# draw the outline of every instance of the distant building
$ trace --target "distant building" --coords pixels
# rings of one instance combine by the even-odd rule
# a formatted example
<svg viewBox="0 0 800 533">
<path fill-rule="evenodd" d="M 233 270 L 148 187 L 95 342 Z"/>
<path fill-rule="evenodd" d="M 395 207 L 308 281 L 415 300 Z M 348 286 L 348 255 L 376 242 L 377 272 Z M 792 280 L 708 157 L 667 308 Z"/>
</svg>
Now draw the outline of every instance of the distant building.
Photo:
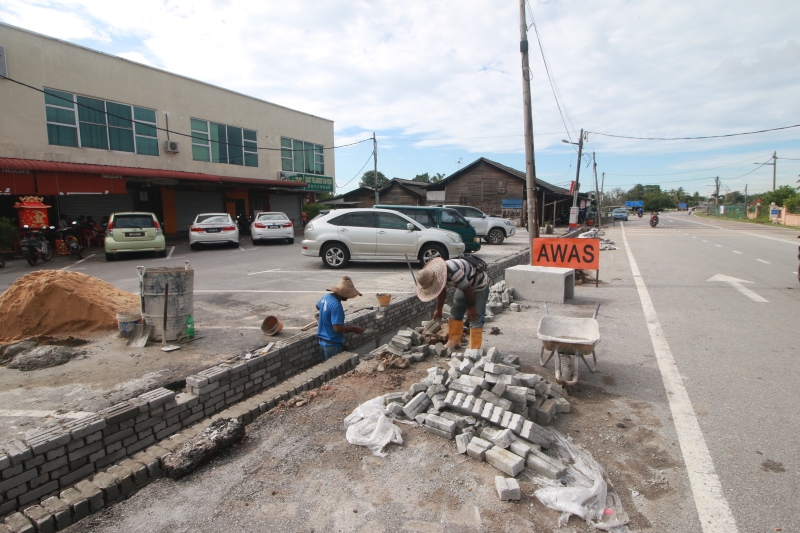
<svg viewBox="0 0 800 533">
<path fill-rule="evenodd" d="M 0 23 L 0 45 L 4 46 L 8 77 L 33 88 L 0 78 L 0 216 L 17 217 L 12 205 L 22 195 L 43 196 L 52 209 L 51 220 L 57 220 L 62 213 L 74 218 L 90 214 L 97 220 L 114 211 L 135 210 L 155 212 L 166 225 L 167 234 L 186 231 L 197 213 L 210 211 L 248 214 L 267 210 L 284 211 L 292 218 L 299 218 L 302 202 L 312 202 L 317 192 L 334 192 L 333 122 L 182 76 Z"/>
</svg>

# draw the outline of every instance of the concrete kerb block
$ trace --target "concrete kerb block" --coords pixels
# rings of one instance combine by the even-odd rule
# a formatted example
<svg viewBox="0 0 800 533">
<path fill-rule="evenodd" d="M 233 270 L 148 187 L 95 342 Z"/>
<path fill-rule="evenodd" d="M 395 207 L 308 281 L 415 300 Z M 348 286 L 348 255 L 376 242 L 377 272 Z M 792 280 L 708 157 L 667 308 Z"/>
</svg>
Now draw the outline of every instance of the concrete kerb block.
<svg viewBox="0 0 800 533">
<path fill-rule="evenodd" d="M 551 267 L 543 267 L 527 265 L 518 265 L 506 269 L 505 274 L 507 285 L 514 287 L 513 292 L 515 298 L 525 300 L 540 300 L 563 304 L 565 299 L 570 299 L 574 297 L 575 269 Z"/>
<path fill-rule="evenodd" d="M 75 485 L 74 488 L 84 497 L 88 500 L 90 513 L 96 512 L 103 508 L 106 501 L 104 491 L 98 485 L 91 481 L 87 480 L 83 480 Z"/>
<path fill-rule="evenodd" d="M 79 490 L 73 487 L 65 490 L 60 493 L 60 500 L 71 510 L 71 519 L 76 522 L 89 515 L 90 511 L 90 506 L 89 499 Z"/>
<path fill-rule="evenodd" d="M 12 533 L 34 533 L 35 530 L 29 519 L 21 513 L 17 512 L 10 515 L 5 519 L 5 524 Z"/>
<path fill-rule="evenodd" d="M 69 506 L 59 498 L 54 496 L 43 500 L 40 505 L 48 511 L 54 517 L 56 530 L 62 530 L 68 527 L 72 524 L 72 517 Z"/>
<path fill-rule="evenodd" d="M 43 507 L 39 505 L 34 505 L 25 509 L 23 513 L 30 521 L 34 527 L 37 533 L 55 533 L 56 529 L 55 520 L 52 514 Z"/>
<path fill-rule="evenodd" d="M 495 483 L 499 498 L 502 501 L 513 501 L 520 500 L 521 496 L 521 493 L 519 485 L 516 479 L 512 478 L 505 478 L 501 476 L 495 476 Z"/>
<path fill-rule="evenodd" d="M 525 460 L 521 457 L 507 450 L 495 446 L 485 452 L 485 461 L 510 476 L 514 477 L 520 473 L 524 468 L 525 464 Z"/>
</svg>

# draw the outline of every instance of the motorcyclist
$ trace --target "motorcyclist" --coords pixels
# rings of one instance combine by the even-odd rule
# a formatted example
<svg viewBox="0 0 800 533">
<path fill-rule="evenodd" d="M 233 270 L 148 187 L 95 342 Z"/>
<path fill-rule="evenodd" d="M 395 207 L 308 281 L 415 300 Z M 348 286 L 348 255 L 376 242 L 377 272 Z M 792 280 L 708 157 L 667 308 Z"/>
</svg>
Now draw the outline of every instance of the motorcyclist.
<svg viewBox="0 0 800 533">
<path fill-rule="evenodd" d="M 638 216 L 641 218 L 643 215 L 643 207 L 639 207 L 637 211 Z"/>
</svg>

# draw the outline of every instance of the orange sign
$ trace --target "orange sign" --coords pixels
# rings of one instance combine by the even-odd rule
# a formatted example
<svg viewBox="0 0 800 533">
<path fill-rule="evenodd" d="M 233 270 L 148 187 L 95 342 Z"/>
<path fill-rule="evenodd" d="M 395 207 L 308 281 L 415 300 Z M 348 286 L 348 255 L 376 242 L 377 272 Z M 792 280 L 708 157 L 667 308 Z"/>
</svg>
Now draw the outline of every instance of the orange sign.
<svg viewBox="0 0 800 533">
<path fill-rule="evenodd" d="M 588 270 L 599 270 L 600 246 L 600 239 L 566 238 L 539 238 L 533 240 L 531 264 L 535 266 L 559 267 Z"/>
</svg>

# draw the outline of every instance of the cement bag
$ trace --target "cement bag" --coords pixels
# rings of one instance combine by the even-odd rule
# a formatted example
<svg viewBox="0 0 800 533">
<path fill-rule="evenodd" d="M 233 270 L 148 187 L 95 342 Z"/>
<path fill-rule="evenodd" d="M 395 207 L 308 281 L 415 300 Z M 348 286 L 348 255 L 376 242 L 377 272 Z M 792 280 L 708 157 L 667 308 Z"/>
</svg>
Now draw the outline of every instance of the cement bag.
<svg viewBox="0 0 800 533">
<path fill-rule="evenodd" d="M 359 406 L 345 419 L 346 439 L 351 444 L 365 446 L 376 456 L 384 457 L 388 454 L 382 452 L 388 443 L 403 444 L 402 433 L 399 427 L 395 426 L 391 418 L 387 417 L 387 412 L 384 405 L 383 396 L 379 396 Z"/>
<path fill-rule="evenodd" d="M 628 531 L 627 525 L 629 518 L 612 486 L 608 481 L 602 468 L 587 451 L 575 445 L 556 431 L 551 430 L 554 440 L 554 448 L 562 462 L 570 465 L 564 478 L 566 486 L 560 482 L 537 476 L 537 481 L 546 486 L 537 490 L 534 494 L 546 507 L 562 512 L 559 521 L 559 526 L 565 526 L 571 515 L 579 516 L 598 529 L 620 533 Z"/>
</svg>

